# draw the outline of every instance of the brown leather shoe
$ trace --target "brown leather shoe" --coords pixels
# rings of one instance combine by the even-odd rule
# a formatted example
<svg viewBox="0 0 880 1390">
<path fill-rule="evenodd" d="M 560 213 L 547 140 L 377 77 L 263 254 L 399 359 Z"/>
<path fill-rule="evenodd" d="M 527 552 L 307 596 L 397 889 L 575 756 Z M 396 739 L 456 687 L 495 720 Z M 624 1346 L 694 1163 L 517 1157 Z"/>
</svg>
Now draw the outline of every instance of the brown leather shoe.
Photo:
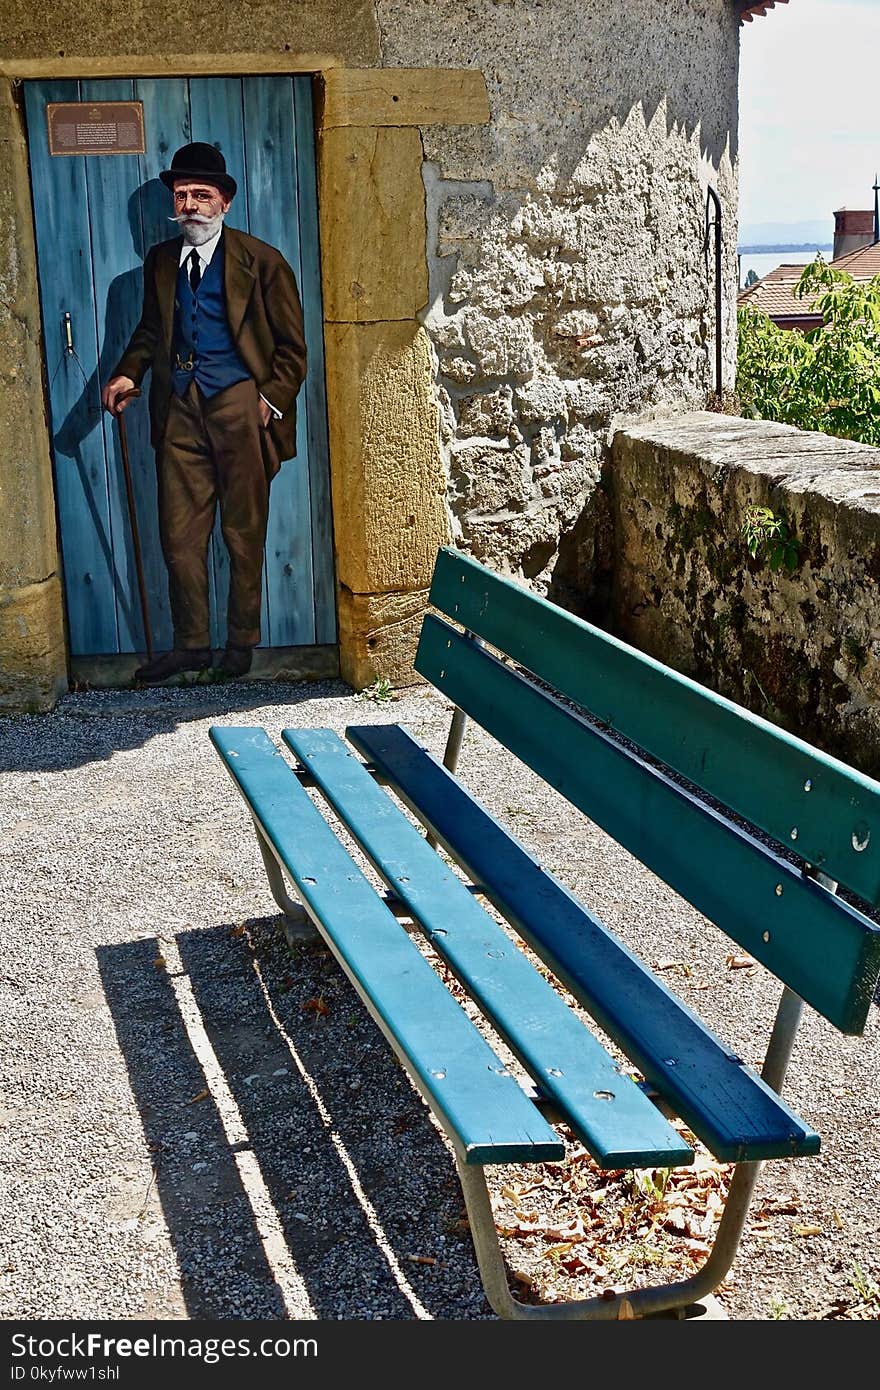
<svg viewBox="0 0 880 1390">
<path fill-rule="evenodd" d="M 217 667 L 218 673 L 227 678 L 235 678 L 245 675 L 251 668 L 253 652 L 252 647 L 243 647 L 227 644 Z"/>
<path fill-rule="evenodd" d="M 155 684 L 160 683 L 175 675 L 188 671 L 198 671 L 211 667 L 212 653 L 210 648 L 197 648 L 193 649 L 174 649 L 158 656 L 135 671 L 134 680 L 142 684 Z"/>
</svg>

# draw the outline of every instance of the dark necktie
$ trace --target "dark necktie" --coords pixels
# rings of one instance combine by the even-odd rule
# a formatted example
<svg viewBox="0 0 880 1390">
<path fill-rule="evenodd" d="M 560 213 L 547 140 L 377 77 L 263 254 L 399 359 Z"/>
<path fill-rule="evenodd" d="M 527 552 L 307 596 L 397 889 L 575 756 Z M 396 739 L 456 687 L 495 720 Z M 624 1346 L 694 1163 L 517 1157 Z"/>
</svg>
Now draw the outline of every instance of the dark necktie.
<svg viewBox="0 0 880 1390">
<path fill-rule="evenodd" d="M 190 255 L 190 262 L 189 281 L 193 294 L 197 293 L 201 278 L 201 262 L 197 250 L 193 249 Z"/>
</svg>

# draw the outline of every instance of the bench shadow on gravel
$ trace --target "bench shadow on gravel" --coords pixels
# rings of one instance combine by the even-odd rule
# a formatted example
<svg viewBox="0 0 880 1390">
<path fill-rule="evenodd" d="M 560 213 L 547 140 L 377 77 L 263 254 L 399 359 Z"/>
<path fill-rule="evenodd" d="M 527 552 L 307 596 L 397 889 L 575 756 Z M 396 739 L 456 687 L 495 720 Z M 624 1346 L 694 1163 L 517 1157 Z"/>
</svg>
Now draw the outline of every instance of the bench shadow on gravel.
<svg viewBox="0 0 880 1390">
<path fill-rule="evenodd" d="M 239 713 L 246 716 L 255 709 L 353 696 L 352 688 L 339 680 L 287 682 L 257 680 L 224 684 L 98 690 L 63 696 L 53 710 L 44 714 L 0 715 L 0 767 L 3 771 L 36 772 L 68 770 L 110 758 L 113 754 L 141 748 L 156 736 L 172 733 L 180 726 L 197 720 L 220 719 Z"/>
<path fill-rule="evenodd" d="M 492 1318 L 484 1297 L 469 1236 L 460 1226 L 464 1205 L 452 1158 L 407 1078 L 330 953 L 321 944 L 288 949 L 275 916 L 177 935 L 180 956 L 209 1041 L 248 1137 L 243 1144 L 231 1145 L 213 1097 L 192 1101 L 208 1084 L 193 1049 L 170 980 L 157 965 L 154 940 L 99 948 L 100 971 L 145 1134 L 156 1162 L 156 1190 L 181 1273 L 181 1287 L 189 1316 L 195 1319 L 316 1317 L 322 1319 Z M 291 1307 L 273 1274 L 236 1161 L 235 1148 L 251 1150 L 312 1314 Z M 371 1216 L 355 1191 L 360 1186 Z"/>
</svg>

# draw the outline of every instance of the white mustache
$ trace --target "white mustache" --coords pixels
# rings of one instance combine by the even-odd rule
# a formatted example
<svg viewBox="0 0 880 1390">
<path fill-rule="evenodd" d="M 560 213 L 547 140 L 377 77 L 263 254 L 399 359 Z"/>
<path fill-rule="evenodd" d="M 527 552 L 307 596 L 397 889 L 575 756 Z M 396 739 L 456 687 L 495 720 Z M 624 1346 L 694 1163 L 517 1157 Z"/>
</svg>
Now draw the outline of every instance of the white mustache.
<svg viewBox="0 0 880 1390">
<path fill-rule="evenodd" d="M 178 224 L 186 222 L 195 222 L 201 224 L 206 224 L 214 220 L 214 219 L 205 215 L 196 213 L 184 213 L 177 215 L 169 215 L 168 219 Z"/>
</svg>

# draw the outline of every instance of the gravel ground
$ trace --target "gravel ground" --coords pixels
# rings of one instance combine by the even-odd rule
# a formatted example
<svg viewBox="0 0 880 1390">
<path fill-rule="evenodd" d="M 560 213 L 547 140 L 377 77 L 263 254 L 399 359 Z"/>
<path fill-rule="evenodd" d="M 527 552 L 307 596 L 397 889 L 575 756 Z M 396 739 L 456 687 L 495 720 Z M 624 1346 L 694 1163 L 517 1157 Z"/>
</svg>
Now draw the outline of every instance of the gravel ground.
<svg viewBox="0 0 880 1390">
<path fill-rule="evenodd" d="M 328 952 L 316 944 L 287 948 L 243 804 L 207 738 L 209 724 L 260 724 L 275 736 L 284 727 L 400 720 L 437 753 L 442 752 L 450 706 L 434 691 L 413 688 L 391 704 L 359 699 L 343 684 L 248 684 L 70 694 L 51 715 L 0 719 L 0 889 L 2 893 L 2 1197 L 0 1201 L 0 1316 L 6 1319 L 492 1319 L 482 1293 L 449 1148 Z M 880 1317 L 878 1210 L 880 1195 L 880 1025 L 875 1007 L 863 1038 L 844 1038 L 808 1010 L 794 1056 L 786 1097 L 824 1138 L 819 1158 L 765 1166 L 744 1245 L 718 1300 L 731 1319 Z M 745 1059 L 758 1064 L 779 992 L 760 967 L 731 965 L 732 943 L 472 725 L 458 770 L 482 799 Z M 711 1229 L 727 1172 L 705 1158 L 696 1178 L 601 1176 L 569 1134 L 561 1164 L 490 1170 L 489 1181 L 507 1259 L 523 1297 L 569 1297 L 691 1272 Z"/>
</svg>

